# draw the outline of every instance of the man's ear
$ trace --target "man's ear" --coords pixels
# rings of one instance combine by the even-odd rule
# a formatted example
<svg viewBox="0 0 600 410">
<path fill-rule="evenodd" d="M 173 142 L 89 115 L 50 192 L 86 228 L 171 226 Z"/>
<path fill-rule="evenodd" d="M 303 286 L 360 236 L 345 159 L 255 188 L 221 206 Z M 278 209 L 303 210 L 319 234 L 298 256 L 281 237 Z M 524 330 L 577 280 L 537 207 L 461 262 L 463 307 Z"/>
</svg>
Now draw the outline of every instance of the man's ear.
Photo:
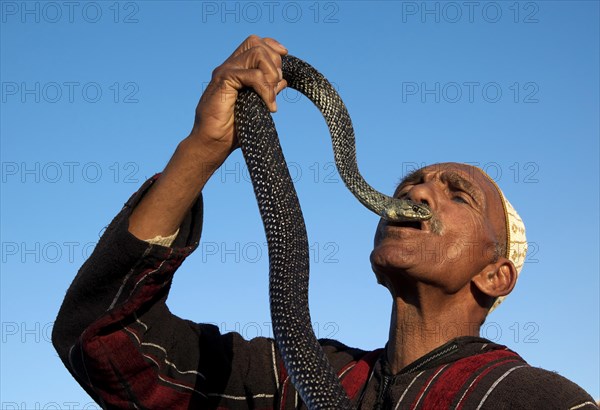
<svg viewBox="0 0 600 410">
<path fill-rule="evenodd" d="M 472 281 L 481 292 L 493 298 L 495 298 L 508 295 L 513 289 L 516 283 L 517 277 L 517 272 L 513 262 L 504 257 L 499 257 L 497 261 L 488 265 L 472 278 Z"/>
</svg>

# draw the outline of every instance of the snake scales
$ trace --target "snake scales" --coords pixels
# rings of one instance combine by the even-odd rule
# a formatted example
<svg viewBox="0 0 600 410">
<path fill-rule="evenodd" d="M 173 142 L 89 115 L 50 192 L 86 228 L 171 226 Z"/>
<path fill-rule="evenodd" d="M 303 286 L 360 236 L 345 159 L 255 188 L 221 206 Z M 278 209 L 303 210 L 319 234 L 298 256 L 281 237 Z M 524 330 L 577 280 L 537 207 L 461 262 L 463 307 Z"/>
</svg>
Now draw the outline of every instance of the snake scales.
<svg viewBox="0 0 600 410">
<path fill-rule="evenodd" d="M 312 330 L 308 301 L 309 258 L 307 234 L 298 199 L 286 165 L 272 118 L 262 99 L 252 89 L 243 89 L 239 93 L 235 108 L 235 122 L 238 139 L 250 174 L 268 242 L 270 269 L 270 302 L 273 331 L 278 348 L 294 386 L 309 409 L 351 409 L 352 405 L 321 348 Z M 407 201 L 391 198 L 376 191 L 364 181 L 357 168 L 353 126 L 348 113 L 340 97 L 328 81 L 311 66 L 299 59 L 288 55 L 282 58 L 282 70 L 289 87 L 294 88 L 309 98 L 322 113 L 330 130 L 338 172 L 348 188 L 364 205 L 382 217 L 391 220 L 420 220 L 430 218 L 430 213 L 426 207 Z"/>
</svg>

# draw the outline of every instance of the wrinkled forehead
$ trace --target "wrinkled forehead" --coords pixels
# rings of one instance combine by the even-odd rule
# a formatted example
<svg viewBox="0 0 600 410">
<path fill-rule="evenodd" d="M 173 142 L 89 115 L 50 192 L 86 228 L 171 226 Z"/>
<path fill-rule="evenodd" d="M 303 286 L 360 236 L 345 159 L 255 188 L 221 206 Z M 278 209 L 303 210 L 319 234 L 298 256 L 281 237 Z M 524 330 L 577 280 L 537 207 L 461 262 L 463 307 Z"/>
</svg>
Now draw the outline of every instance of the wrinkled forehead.
<svg viewBox="0 0 600 410">
<path fill-rule="evenodd" d="M 482 169 L 468 164 L 451 162 L 439 163 L 428 165 L 422 168 L 413 171 L 405 175 L 401 183 L 405 180 L 414 178 L 415 176 L 430 175 L 439 175 L 450 172 L 459 174 L 467 180 L 475 184 L 482 190 L 493 192 L 496 190 L 489 178 Z"/>
<path fill-rule="evenodd" d="M 422 168 L 421 171 L 426 174 L 441 174 L 447 172 L 455 172 L 472 182 L 478 184 L 482 189 L 487 183 L 487 177 L 484 176 L 484 172 L 479 168 L 468 164 L 451 162 L 439 163 L 428 165 Z"/>
</svg>

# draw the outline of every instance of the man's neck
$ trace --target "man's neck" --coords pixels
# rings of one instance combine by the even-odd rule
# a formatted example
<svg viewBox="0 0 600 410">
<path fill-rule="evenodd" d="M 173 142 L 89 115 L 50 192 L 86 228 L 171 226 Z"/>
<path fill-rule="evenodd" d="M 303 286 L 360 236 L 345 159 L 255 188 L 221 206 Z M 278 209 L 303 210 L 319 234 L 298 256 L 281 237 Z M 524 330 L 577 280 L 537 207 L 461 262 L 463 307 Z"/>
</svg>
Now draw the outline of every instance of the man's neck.
<svg viewBox="0 0 600 410">
<path fill-rule="evenodd" d="M 454 338 L 464 336 L 479 336 L 480 322 L 466 313 L 464 309 L 455 306 L 451 307 L 438 303 L 430 303 L 408 304 L 397 296 L 394 301 L 391 318 L 389 338 L 387 349 L 387 357 L 391 371 L 394 375 L 411 363 Z"/>
</svg>

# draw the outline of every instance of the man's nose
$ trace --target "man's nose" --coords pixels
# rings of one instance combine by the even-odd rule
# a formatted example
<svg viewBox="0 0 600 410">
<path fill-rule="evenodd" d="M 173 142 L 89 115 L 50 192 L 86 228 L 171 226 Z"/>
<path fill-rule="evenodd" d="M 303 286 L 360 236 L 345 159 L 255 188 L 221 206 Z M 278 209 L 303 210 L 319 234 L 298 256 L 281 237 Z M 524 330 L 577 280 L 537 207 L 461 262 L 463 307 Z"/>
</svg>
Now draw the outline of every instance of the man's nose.
<svg viewBox="0 0 600 410">
<path fill-rule="evenodd" d="M 430 207 L 431 209 L 435 209 L 436 207 L 435 193 L 432 184 L 435 182 L 426 182 L 412 187 L 408 193 L 408 198 L 417 203 L 421 203 L 426 205 Z"/>
</svg>

